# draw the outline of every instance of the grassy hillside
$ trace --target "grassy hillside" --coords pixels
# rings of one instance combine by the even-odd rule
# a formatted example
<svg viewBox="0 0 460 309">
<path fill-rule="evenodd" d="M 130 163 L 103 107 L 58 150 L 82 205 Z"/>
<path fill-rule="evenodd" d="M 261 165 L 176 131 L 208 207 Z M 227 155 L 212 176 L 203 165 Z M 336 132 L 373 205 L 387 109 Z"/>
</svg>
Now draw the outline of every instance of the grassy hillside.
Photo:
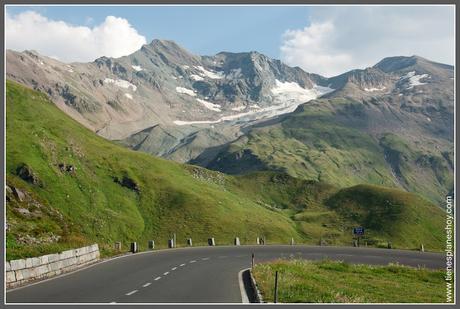
<svg viewBox="0 0 460 309">
<path fill-rule="evenodd" d="M 213 154 L 205 152 L 193 162 L 212 169 L 232 174 L 242 174 L 254 171 L 266 170 L 283 171 L 295 177 L 330 183 L 340 187 L 346 187 L 362 183 L 366 183 L 399 188 L 420 194 L 442 206 L 445 197 L 453 187 L 453 153 L 452 142 L 442 137 L 434 137 L 420 123 L 423 115 L 403 111 L 386 102 L 369 103 L 337 98 L 316 100 L 300 106 L 295 112 L 279 120 L 256 125 L 245 135 L 227 146 L 214 158 L 210 159 Z"/>
<path fill-rule="evenodd" d="M 12 197 L 13 203 L 8 203 L 7 216 L 9 226 L 8 237 L 8 255 L 12 257 L 26 253 L 48 252 L 47 245 L 33 244 L 53 236 L 61 236 L 62 244 L 95 241 L 110 246 L 116 241 L 138 241 L 143 248 L 149 239 L 154 239 L 158 245 L 165 244 L 171 233 L 177 233 L 178 242 L 184 243 L 186 237 L 191 236 L 195 243 L 204 242 L 210 236 L 216 237 L 216 243 L 230 243 L 235 236 L 254 240 L 261 232 L 271 239 L 285 242 L 297 233 L 294 226 L 286 216 L 266 209 L 249 199 L 234 192 L 223 174 L 214 172 L 200 173 L 201 169 L 189 167 L 123 148 L 100 138 L 71 119 L 58 109 L 44 95 L 8 81 L 7 88 L 7 161 L 6 168 L 8 184 L 30 193 L 30 201 L 36 196 L 43 207 L 36 207 L 35 216 L 31 203 L 20 203 Z M 37 180 L 25 180 L 19 176 L 21 168 L 29 171 Z M 30 234 L 36 240 L 30 240 L 28 244 L 17 240 Z M 60 170 L 61 164 L 74 167 L 74 171 Z M 48 215 L 45 209 L 55 209 L 57 214 Z M 21 209 L 28 209 L 31 214 L 23 214 Z M 57 245 L 50 243 L 51 251 Z M 45 222 L 37 216 L 47 217 Z"/>
<path fill-rule="evenodd" d="M 341 207 L 354 207 L 366 209 L 369 200 L 358 198 L 353 200 L 337 188 L 322 182 L 297 179 L 285 173 L 265 172 L 235 177 L 189 165 L 183 165 L 124 148 L 99 137 L 68 117 L 51 103 L 45 95 L 8 81 L 7 86 L 7 126 L 6 147 L 7 199 L 7 259 L 48 253 L 95 242 L 99 243 L 105 254 L 112 254 L 113 242 L 120 241 L 126 246 L 129 241 L 138 241 L 142 249 L 146 248 L 147 240 L 154 239 L 158 246 L 164 247 L 172 233 L 177 233 L 178 245 L 184 245 L 186 237 L 192 237 L 195 244 L 205 243 L 208 237 L 215 237 L 217 244 L 230 244 L 235 236 L 239 236 L 243 243 L 254 243 L 256 237 L 264 235 L 269 243 L 287 243 L 292 236 L 300 243 L 318 243 L 320 238 L 329 244 L 351 244 L 350 228 L 355 224 L 365 224 L 364 217 L 351 220 Z M 377 196 L 376 208 L 387 207 L 378 200 L 382 190 L 382 199 L 401 194 L 405 197 L 397 201 L 405 211 L 395 214 L 399 220 L 388 220 L 386 212 L 374 220 L 377 227 L 384 222 L 388 227 L 405 222 L 410 233 L 393 234 L 378 228 L 372 236 L 376 244 L 381 240 L 389 240 L 405 248 L 417 248 L 421 234 L 428 250 L 442 249 L 442 210 L 425 201 L 419 208 L 421 199 L 413 195 L 378 187 L 364 187 L 364 197 L 368 190 Z M 410 218 L 409 213 L 417 214 Z"/>
<path fill-rule="evenodd" d="M 258 203 L 269 209 L 276 209 L 290 217 L 295 224 L 300 235 L 298 241 L 302 241 L 317 244 L 321 241 L 325 244 L 335 245 L 350 244 L 352 227 L 363 226 L 366 231 L 361 241 L 371 246 L 386 247 L 390 241 L 394 247 L 416 249 L 422 244 L 432 250 L 440 250 L 445 239 L 443 227 L 444 212 L 436 206 L 417 195 L 396 189 L 373 185 L 359 185 L 343 189 L 322 182 L 303 180 L 278 172 L 259 172 L 236 177 L 239 186 L 252 197 L 257 198 Z"/>
<path fill-rule="evenodd" d="M 357 265 L 336 261 L 328 261 L 280 260 L 268 263 L 257 264 L 253 270 L 254 275 L 265 302 L 273 302 L 274 296 L 274 279 L 275 271 L 279 271 L 278 290 L 278 302 L 283 303 L 446 303 L 446 294 L 445 272 L 441 270 L 420 269 L 392 264 L 385 266 Z"/>
</svg>

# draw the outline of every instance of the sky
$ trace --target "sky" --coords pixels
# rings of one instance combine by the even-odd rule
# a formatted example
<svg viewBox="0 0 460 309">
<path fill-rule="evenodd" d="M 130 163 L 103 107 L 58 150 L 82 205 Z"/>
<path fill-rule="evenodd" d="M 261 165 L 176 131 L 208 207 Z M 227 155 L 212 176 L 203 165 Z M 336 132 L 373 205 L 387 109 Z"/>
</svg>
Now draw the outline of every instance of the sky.
<svg viewBox="0 0 460 309">
<path fill-rule="evenodd" d="M 327 76 L 332 76 L 354 69 L 372 66 L 384 57 L 400 55 L 406 56 L 417 55 L 442 63 L 454 64 L 455 47 L 454 28 L 454 6 L 448 6 L 16 6 L 8 5 L 5 14 L 5 41 L 7 48 L 21 51 L 30 49 L 65 62 L 88 62 L 102 56 L 118 57 L 130 54 L 154 39 L 165 39 L 172 40 L 193 53 L 201 55 L 213 55 L 221 51 L 239 52 L 256 51 L 281 60 L 290 66 L 299 66 L 306 71 Z"/>
</svg>

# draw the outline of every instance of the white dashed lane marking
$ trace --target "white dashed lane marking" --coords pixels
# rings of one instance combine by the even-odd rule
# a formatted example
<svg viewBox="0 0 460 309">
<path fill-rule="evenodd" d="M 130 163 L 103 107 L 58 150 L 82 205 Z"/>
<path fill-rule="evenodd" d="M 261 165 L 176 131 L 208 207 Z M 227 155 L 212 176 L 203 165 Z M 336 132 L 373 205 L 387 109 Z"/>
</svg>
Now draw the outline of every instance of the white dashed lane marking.
<svg viewBox="0 0 460 309">
<path fill-rule="evenodd" d="M 132 291 L 127 293 L 124 295 L 128 296 L 132 295 L 138 292 L 138 290 L 134 290 Z M 176 267 L 171 268 L 171 271 L 173 271 L 177 269 L 178 267 L 182 267 L 186 265 L 187 264 L 183 263 Z M 149 286 L 153 283 L 150 282 L 148 282 L 141 286 L 144 287 L 144 288 Z M 157 281 L 161 279 L 161 276 L 159 276 L 155 278 L 154 281 Z M 202 258 L 203 261 L 209 260 L 209 257 L 205 257 L 207 258 Z M 188 263 L 193 263 L 197 262 L 196 260 L 192 260 Z M 163 274 L 165 276 L 169 274 L 169 272 L 168 271 Z M 225 258 L 228 256 L 219 256 L 219 258 Z M 113 303 L 117 303 L 115 302 L 110 302 Z"/>
</svg>

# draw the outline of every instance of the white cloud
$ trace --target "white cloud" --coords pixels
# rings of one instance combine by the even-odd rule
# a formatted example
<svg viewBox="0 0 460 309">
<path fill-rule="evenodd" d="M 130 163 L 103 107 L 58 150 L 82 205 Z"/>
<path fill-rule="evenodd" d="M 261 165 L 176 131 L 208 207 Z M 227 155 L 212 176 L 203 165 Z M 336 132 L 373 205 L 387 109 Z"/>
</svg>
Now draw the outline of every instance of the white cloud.
<svg viewBox="0 0 460 309">
<path fill-rule="evenodd" d="M 355 68 L 364 68 L 373 65 L 384 57 L 400 55 L 408 56 L 417 55 L 439 62 L 453 64 L 455 47 L 454 42 L 454 6 L 344 6 L 338 7 L 324 6 L 310 8 L 310 23 L 302 29 L 292 29 L 285 31 L 281 48 L 281 59 L 289 65 L 297 65 L 307 71 L 321 74 L 327 76 L 333 76 Z"/>
<path fill-rule="evenodd" d="M 79 26 L 71 25 L 63 21 L 59 21 L 51 20 L 33 11 L 27 11 L 16 15 L 12 16 L 7 13 L 5 17 L 5 39 L 7 48 L 21 51 L 28 49 L 35 50 L 45 55 L 51 55 L 65 62 L 79 61 L 83 62 L 90 61 L 102 56 L 117 57 L 127 55 L 139 49 L 146 41 L 145 37 L 139 34 L 129 23 L 126 19 L 112 16 L 107 16 L 104 22 L 91 28 L 86 26 Z"/>
</svg>

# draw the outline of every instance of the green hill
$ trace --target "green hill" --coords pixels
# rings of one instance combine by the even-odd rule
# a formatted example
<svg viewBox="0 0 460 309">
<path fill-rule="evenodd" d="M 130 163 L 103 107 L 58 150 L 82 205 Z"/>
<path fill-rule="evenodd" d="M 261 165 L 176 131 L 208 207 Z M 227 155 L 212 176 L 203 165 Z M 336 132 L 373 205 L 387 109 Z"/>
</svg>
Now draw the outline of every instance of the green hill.
<svg viewBox="0 0 460 309">
<path fill-rule="evenodd" d="M 315 99 L 300 106 L 292 113 L 274 120 L 263 122 L 248 128 L 246 134 L 235 141 L 221 147 L 220 151 L 213 150 L 203 153 L 191 163 L 229 174 L 240 174 L 264 170 L 282 171 L 299 178 L 316 180 L 333 184 L 343 188 L 363 183 L 394 187 L 419 194 L 443 207 L 445 197 L 453 188 L 453 142 L 443 130 L 432 132 L 433 126 L 420 126 L 421 119 L 427 118 L 423 114 L 407 111 L 391 103 L 390 98 L 359 101 L 349 98 Z"/>
<path fill-rule="evenodd" d="M 351 222 L 341 206 L 367 207 L 367 200 L 356 199 L 351 201 L 342 197 L 343 192 L 328 184 L 298 179 L 283 173 L 268 172 L 235 177 L 193 166 L 176 163 L 124 148 L 95 135 L 59 110 L 45 95 L 8 80 L 7 85 L 6 163 L 7 189 L 7 259 L 44 254 L 95 242 L 99 243 L 104 254 L 113 254 L 113 243 L 120 240 L 125 245 L 131 241 L 138 241 L 142 249 L 146 248 L 147 240 L 154 239 L 157 245 L 164 247 L 171 234 L 176 232 L 179 245 L 184 245 L 186 237 L 192 237 L 195 244 L 205 243 L 208 237 L 215 237 L 217 244 L 230 244 L 235 236 L 239 236 L 243 243 L 254 243 L 256 237 L 264 235 L 270 243 L 287 243 L 293 236 L 298 242 L 317 243 L 320 237 L 330 244 L 351 244 L 350 229 L 351 224 L 364 224 L 360 217 Z M 374 223 L 378 225 L 384 222 L 389 225 L 406 223 L 410 233 L 394 234 L 377 228 L 372 236 L 376 239 L 389 240 L 402 247 L 415 248 L 422 239 L 429 250 L 442 249 L 442 210 L 411 194 L 374 187 L 368 187 L 372 192 L 381 191 L 390 196 L 400 194 L 409 198 L 398 200 L 406 211 L 395 215 L 402 220 L 387 220 L 385 212 Z M 383 203 L 376 203 L 375 207 L 384 207 Z M 415 217 L 405 216 L 410 213 L 417 213 Z"/>
</svg>

